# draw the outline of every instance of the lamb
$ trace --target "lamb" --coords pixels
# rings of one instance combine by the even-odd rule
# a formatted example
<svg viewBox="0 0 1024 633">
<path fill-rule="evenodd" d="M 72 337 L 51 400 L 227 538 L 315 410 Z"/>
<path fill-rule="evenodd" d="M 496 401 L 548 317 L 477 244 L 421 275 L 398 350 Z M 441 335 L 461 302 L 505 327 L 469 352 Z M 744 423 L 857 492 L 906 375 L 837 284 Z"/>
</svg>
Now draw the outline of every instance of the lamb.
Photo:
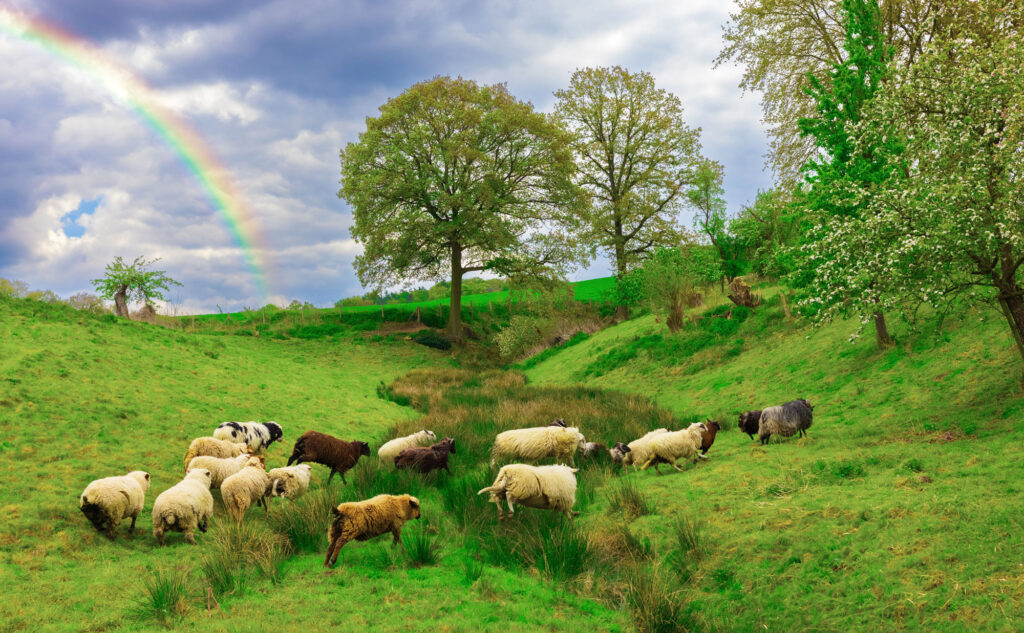
<svg viewBox="0 0 1024 633">
<path fill-rule="evenodd" d="M 707 452 L 713 444 L 717 433 L 721 430 L 721 426 L 717 421 L 707 420 L 704 424 L 704 430 L 702 431 L 701 452 L 700 457 L 705 458 Z"/>
<path fill-rule="evenodd" d="M 571 518 L 576 514 L 571 510 L 575 502 L 575 494 L 577 484 L 575 474 L 577 469 L 562 465 L 533 466 L 524 464 L 511 464 L 502 467 L 492 485 L 479 491 L 478 494 L 489 493 L 498 510 L 499 520 L 504 521 L 505 515 L 500 504 L 504 500 L 508 503 L 509 517 L 514 514 L 514 503 L 533 508 L 554 510 L 564 512 Z"/>
<path fill-rule="evenodd" d="M 496 465 L 501 458 L 512 457 L 528 460 L 537 460 L 545 458 L 553 458 L 559 462 L 567 462 L 574 466 L 574 454 L 585 445 L 586 440 L 576 427 L 546 426 L 512 430 L 499 433 L 491 450 L 491 466 Z"/>
<path fill-rule="evenodd" d="M 430 447 L 413 447 L 403 450 L 394 460 L 395 467 L 400 469 L 412 468 L 423 474 L 436 470 L 442 469 L 451 474 L 448 464 L 449 455 L 455 453 L 454 439 L 446 437 L 440 442 Z"/>
<path fill-rule="evenodd" d="M 607 447 L 602 444 L 595 442 L 586 442 L 582 449 L 583 456 L 593 458 L 603 454 L 608 450 Z"/>
<path fill-rule="evenodd" d="M 303 496 L 308 489 L 310 483 L 312 466 L 308 464 L 301 464 L 296 466 L 282 467 L 273 469 L 267 472 L 268 477 L 273 481 L 281 480 L 280 491 L 276 496 L 283 497 L 294 501 Z"/>
<path fill-rule="evenodd" d="M 244 453 L 248 454 L 250 450 L 246 444 L 242 443 L 235 443 L 210 437 L 201 437 L 193 440 L 190 445 L 184 457 L 184 469 L 187 470 L 189 464 L 194 457 L 201 456 L 207 456 L 223 458 L 237 457 Z"/>
<path fill-rule="evenodd" d="M 806 399 L 798 399 L 779 406 L 769 407 L 763 410 L 760 417 L 758 428 L 758 436 L 761 441 L 762 445 L 766 444 L 773 434 L 787 437 L 798 434 L 802 437 L 813 423 L 813 407 Z"/>
<path fill-rule="evenodd" d="M 369 446 L 366 442 L 341 440 L 326 434 L 313 431 L 306 431 L 296 442 L 292 453 L 286 465 L 291 466 L 293 462 L 299 463 L 306 462 L 318 463 L 329 467 L 331 471 L 327 482 L 328 486 L 335 473 L 340 474 L 343 483 L 347 484 L 345 473 L 354 466 L 362 455 L 369 456 L 370 452 Z"/>
<path fill-rule="evenodd" d="M 272 421 L 263 423 L 251 421 L 243 423 L 231 421 L 220 424 L 214 432 L 213 437 L 219 439 L 235 443 L 243 443 L 247 445 L 252 453 L 262 452 L 274 442 L 280 440 L 283 436 L 283 428 L 277 423 Z"/>
<path fill-rule="evenodd" d="M 213 498 L 210 492 L 212 474 L 208 469 L 196 468 L 187 474 L 182 481 L 160 494 L 155 500 L 152 511 L 154 534 L 159 545 L 163 546 L 164 534 L 167 530 L 183 532 L 186 540 L 195 546 L 194 530 L 197 528 L 202 532 L 206 533 L 208 520 L 213 514 Z"/>
<path fill-rule="evenodd" d="M 649 446 L 649 454 L 641 470 L 647 470 L 652 464 L 656 470 L 660 476 L 659 464 L 663 462 L 668 464 L 678 471 L 682 470 L 675 462 L 680 458 L 687 458 L 692 457 L 695 463 L 702 443 L 702 437 L 706 427 L 700 423 L 696 423 L 680 431 L 665 433 L 654 436 Z"/>
<path fill-rule="evenodd" d="M 279 496 L 283 493 L 284 485 L 281 480 L 271 480 L 264 468 L 263 462 L 260 457 L 251 457 L 243 469 L 225 479 L 221 487 L 223 501 L 228 513 L 240 524 L 246 509 L 254 504 L 263 506 L 266 513 L 268 509 L 265 498 L 269 496 Z"/>
<path fill-rule="evenodd" d="M 629 451 L 623 457 L 621 463 L 625 466 L 633 465 L 635 471 L 640 464 L 645 462 L 649 456 L 649 446 L 654 436 L 670 432 L 667 428 L 660 428 L 651 431 L 636 440 L 628 444 Z"/>
<path fill-rule="evenodd" d="M 762 410 L 751 410 L 740 414 L 738 425 L 741 431 L 747 434 L 752 439 L 759 429 L 759 422 L 762 414 Z"/>
<path fill-rule="evenodd" d="M 131 471 L 127 475 L 103 478 L 91 482 L 80 496 L 80 509 L 98 531 L 103 532 L 112 540 L 115 536 L 115 532 L 122 519 L 131 517 L 129 534 L 133 534 L 137 517 L 143 508 L 145 495 L 150 486 L 150 475 L 143 471 Z"/>
<path fill-rule="evenodd" d="M 343 503 L 332 509 L 333 517 L 328 533 L 329 545 L 323 567 L 334 567 L 340 550 L 346 543 L 352 540 L 364 541 L 389 532 L 393 535 L 393 547 L 398 545 L 402 526 L 409 520 L 420 518 L 420 506 L 418 498 L 406 494 L 398 495 L 381 494 L 364 501 Z"/>
<path fill-rule="evenodd" d="M 404 449 L 415 447 L 428 446 L 437 440 L 435 433 L 432 431 L 424 429 L 416 433 L 388 441 L 379 448 L 378 455 L 380 463 L 385 464 L 394 464 L 395 460 Z"/>
<path fill-rule="evenodd" d="M 251 457 L 249 454 L 243 453 L 236 457 L 230 458 L 222 458 L 207 456 L 198 456 L 192 459 L 186 469 L 186 473 L 196 468 L 204 468 L 211 471 L 212 476 L 211 489 L 215 489 L 220 488 L 225 479 L 238 472 L 243 468 Z"/>
<path fill-rule="evenodd" d="M 616 442 L 610 450 L 609 448 L 609 454 L 613 462 L 620 464 L 623 464 L 626 454 L 632 451 L 627 444 L 620 442 Z"/>
</svg>

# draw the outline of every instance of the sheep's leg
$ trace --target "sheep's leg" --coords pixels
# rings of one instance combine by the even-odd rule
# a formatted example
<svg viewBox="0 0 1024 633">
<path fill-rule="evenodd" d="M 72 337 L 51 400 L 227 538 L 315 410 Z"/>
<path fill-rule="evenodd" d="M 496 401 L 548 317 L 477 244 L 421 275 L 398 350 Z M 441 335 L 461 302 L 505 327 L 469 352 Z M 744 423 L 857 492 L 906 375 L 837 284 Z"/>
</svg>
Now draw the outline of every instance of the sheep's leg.
<svg viewBox="0 0 1024 633">
<path fill-rule="evenodd" d="M 514 509 L 513 502 L 514 500 L 512 496 L 506 494 L 506 499 L 509 511 L 509 515 L 510 517 L 514 515 Z"/>
<path fill-rule="evenodd" d="M 207 518 L 203 517 L 202 521 L 198 523 L 198 528 L 202 533 L 206 533 L 208 528 Z"/>
<path fill-rule="evenodd" d="M 136 514 L 136 516 L 132 516 L 129 531 L 129 535 L 135 534 L 134 533 L 137 516 Z"/>
<path fill-rule="evenodd" d="M 343 536 L 338 536 L 331 544 L 328 550 L 327 558 L 325 560 L 325 566 L 330 568 L 334 567 L 341 548 L 351 539 Z"/>
<path fill-rule="evenodd" d="M 447 463 L 445 463 L 444 468 L 445 470 L 448 474 L 452 474 Z"/>
<path fill-rule="evenodd" d="M 154 527 L 154 535 L 156 539 L 159 546 L 163 546 L 164 537 L 164 533 L 162 527 Z"/>
<path fill-rule="evenodd" d="M 393 539 L 392 546 L 393 548 L 398 546 L 400 542 L 400 537 L 401 527 L 397 527 L 392 529 Z"/>
<path fill-rule="evenodd" d="M 114 540 L 116 535 L 116 529 L 120 522 L 111 518 L 107 524 L 107 528 L 105 532 L 106 536 L 111 540 Z"/>
<path fill-rule="evenodd" d="M 347 481 L 345 478 L 345 472 L 339 472 L 340 476 L 343 483 L 343 484 L 347 485 Z"/>
<path fill-rule="evenodd" d="M 194 528 L 189 527 L 184 530 L 184 536 L 187 541 L 192 545 L 196 545 L 197 543 L 194 536 Z"/>
<path fill-rule="evenodd" d="M 327 485 L 329 486 L 334 475 L 336 471 L 335 471 L 332 467 L 331 472 L 327 481 Z"/>
</svg>

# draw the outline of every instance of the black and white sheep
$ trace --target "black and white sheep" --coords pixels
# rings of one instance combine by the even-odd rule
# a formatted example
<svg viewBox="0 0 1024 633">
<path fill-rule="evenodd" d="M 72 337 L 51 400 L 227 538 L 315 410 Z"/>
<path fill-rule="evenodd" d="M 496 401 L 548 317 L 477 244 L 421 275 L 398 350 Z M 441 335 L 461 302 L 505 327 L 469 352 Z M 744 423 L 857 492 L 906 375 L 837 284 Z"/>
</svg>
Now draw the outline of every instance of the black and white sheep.
<svg viewBox="0 0 1024 633">
<path fill-rule="evenodd" d="M 272 421 L 266 422 L 239 422 L 231 421 L 220 424 L 213 433 L 213 437 L 219 439 L 235 443 L 245 443 L 253 453 L 262 452 L 274 442 L 283 438 L 283 428 L 277 423 Z"/>
</svg>

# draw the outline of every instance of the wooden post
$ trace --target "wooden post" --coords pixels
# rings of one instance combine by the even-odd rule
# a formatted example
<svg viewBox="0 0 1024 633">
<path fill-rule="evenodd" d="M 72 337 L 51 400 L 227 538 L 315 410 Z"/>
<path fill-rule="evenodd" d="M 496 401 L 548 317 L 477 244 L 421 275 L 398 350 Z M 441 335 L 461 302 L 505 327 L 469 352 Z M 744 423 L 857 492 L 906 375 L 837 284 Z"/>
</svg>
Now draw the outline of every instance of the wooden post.
<svg viewBox="0 0 1024 633">
<path fill-rule="evenodd" d="M 787 299 L 786 292 L 784 291 L 780 293 L 780 294 L 785 314 L 786 319 L 791 321 L 792 317 L 789 305 Z"/>
<path fill-rule="evenodd" d="M 488 303 L 488 311 L 489 313 L 493 313 L 493 307 L 492 302 L 489 298 Z"/>
</svg>

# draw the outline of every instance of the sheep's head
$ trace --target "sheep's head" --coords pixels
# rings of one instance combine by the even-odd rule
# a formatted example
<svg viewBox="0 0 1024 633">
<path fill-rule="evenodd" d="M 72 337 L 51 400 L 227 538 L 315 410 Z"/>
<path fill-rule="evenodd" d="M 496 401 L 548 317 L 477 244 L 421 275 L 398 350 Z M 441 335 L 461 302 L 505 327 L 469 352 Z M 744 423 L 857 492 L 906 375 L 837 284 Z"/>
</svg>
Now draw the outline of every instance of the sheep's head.
<svg viewBox="0 0 1024 633">
<path fill-rule="evenodd" d="M 813 410 L 813 406 L 808 400 L 804 399 L 800 399 L 800 401 L 804 403 L 812 412 Z"/>
<path fill-rule="evenodd" d="M 705 425 L 708 430 L 712 430 L 716 432 L 722 430 L 720 425 L 717 421 L 709 420 L 705 422 Z"/>
<path fill-rule="evenodd" d="M 133 471 L 128 474 L 137 481 L 144 491 L 148 491 L 150 484 L 150 476 L 148 472 L 142 471 Z"/>
<path fill-rule="evenodd" d="M 428 438 L 432 441 L 436 441 L 436 435 L 433 431 L 424 429 L 425 430 L 421 431 Z"/>
<path fill-rule="evenodd" d="M 261 456 L 251 456 L 246 462 L 246 467 L 256 467 L 261 469 L 265 469 L 265 459 Z"/>
<path fill-rule="evenodd" d="M 408 515 L 407 515 L 409 519 L 416 519 L 420 518 L 421 514 L 420 509 L 420 504 L 418 498 L 410 496 L 407 496 L 408 510 Z"/>
<path fill-rule="evenodd" d="M 455 446 L 454 439 L 450 437 L 446 437 L 442 439 L 441 444 L 444 446 L 446 446 L 449 453 L 454 454 L 455 452 Z"/>
<path fill-rule="evenodd" d="M 264 423 L 264 425 L 268 430 L 270 434 L 270 438 L 268 442 L 268 446 L 274 442 L 280 440 L 283 436 L 283 430 L 281 426 L 275 422 L 271 422 Z"/>
<path fill-rule="evenodd" d="M 368 443 L 361 441 L 355 441 L 354 444 L 356 444 L 359 450 L 359 455 L 370 456 L 370 449 Z"/>
<path fill-rule="evenodd" d="M 194 479 L 203 482 L 208 488 L 212 483 L 212 474 L 210 470 L 201 468 L 197 468 L 192 470 L 186 475 L 186 479 Z"/>
<path fill-rule="evenodd" d="M 567 425 L 564 419 L 560 418 L 556 418 L 547 426 L 552 426 L 566 428 Z"/>
<path fill-rule="evenodd" d="M 627 444 L 620 442 L 616 442 L 609 452 L 613 461 L 620 462 L 624 459 L 625 455 L 631 451 L 631 450 Z"/>
</svg>

